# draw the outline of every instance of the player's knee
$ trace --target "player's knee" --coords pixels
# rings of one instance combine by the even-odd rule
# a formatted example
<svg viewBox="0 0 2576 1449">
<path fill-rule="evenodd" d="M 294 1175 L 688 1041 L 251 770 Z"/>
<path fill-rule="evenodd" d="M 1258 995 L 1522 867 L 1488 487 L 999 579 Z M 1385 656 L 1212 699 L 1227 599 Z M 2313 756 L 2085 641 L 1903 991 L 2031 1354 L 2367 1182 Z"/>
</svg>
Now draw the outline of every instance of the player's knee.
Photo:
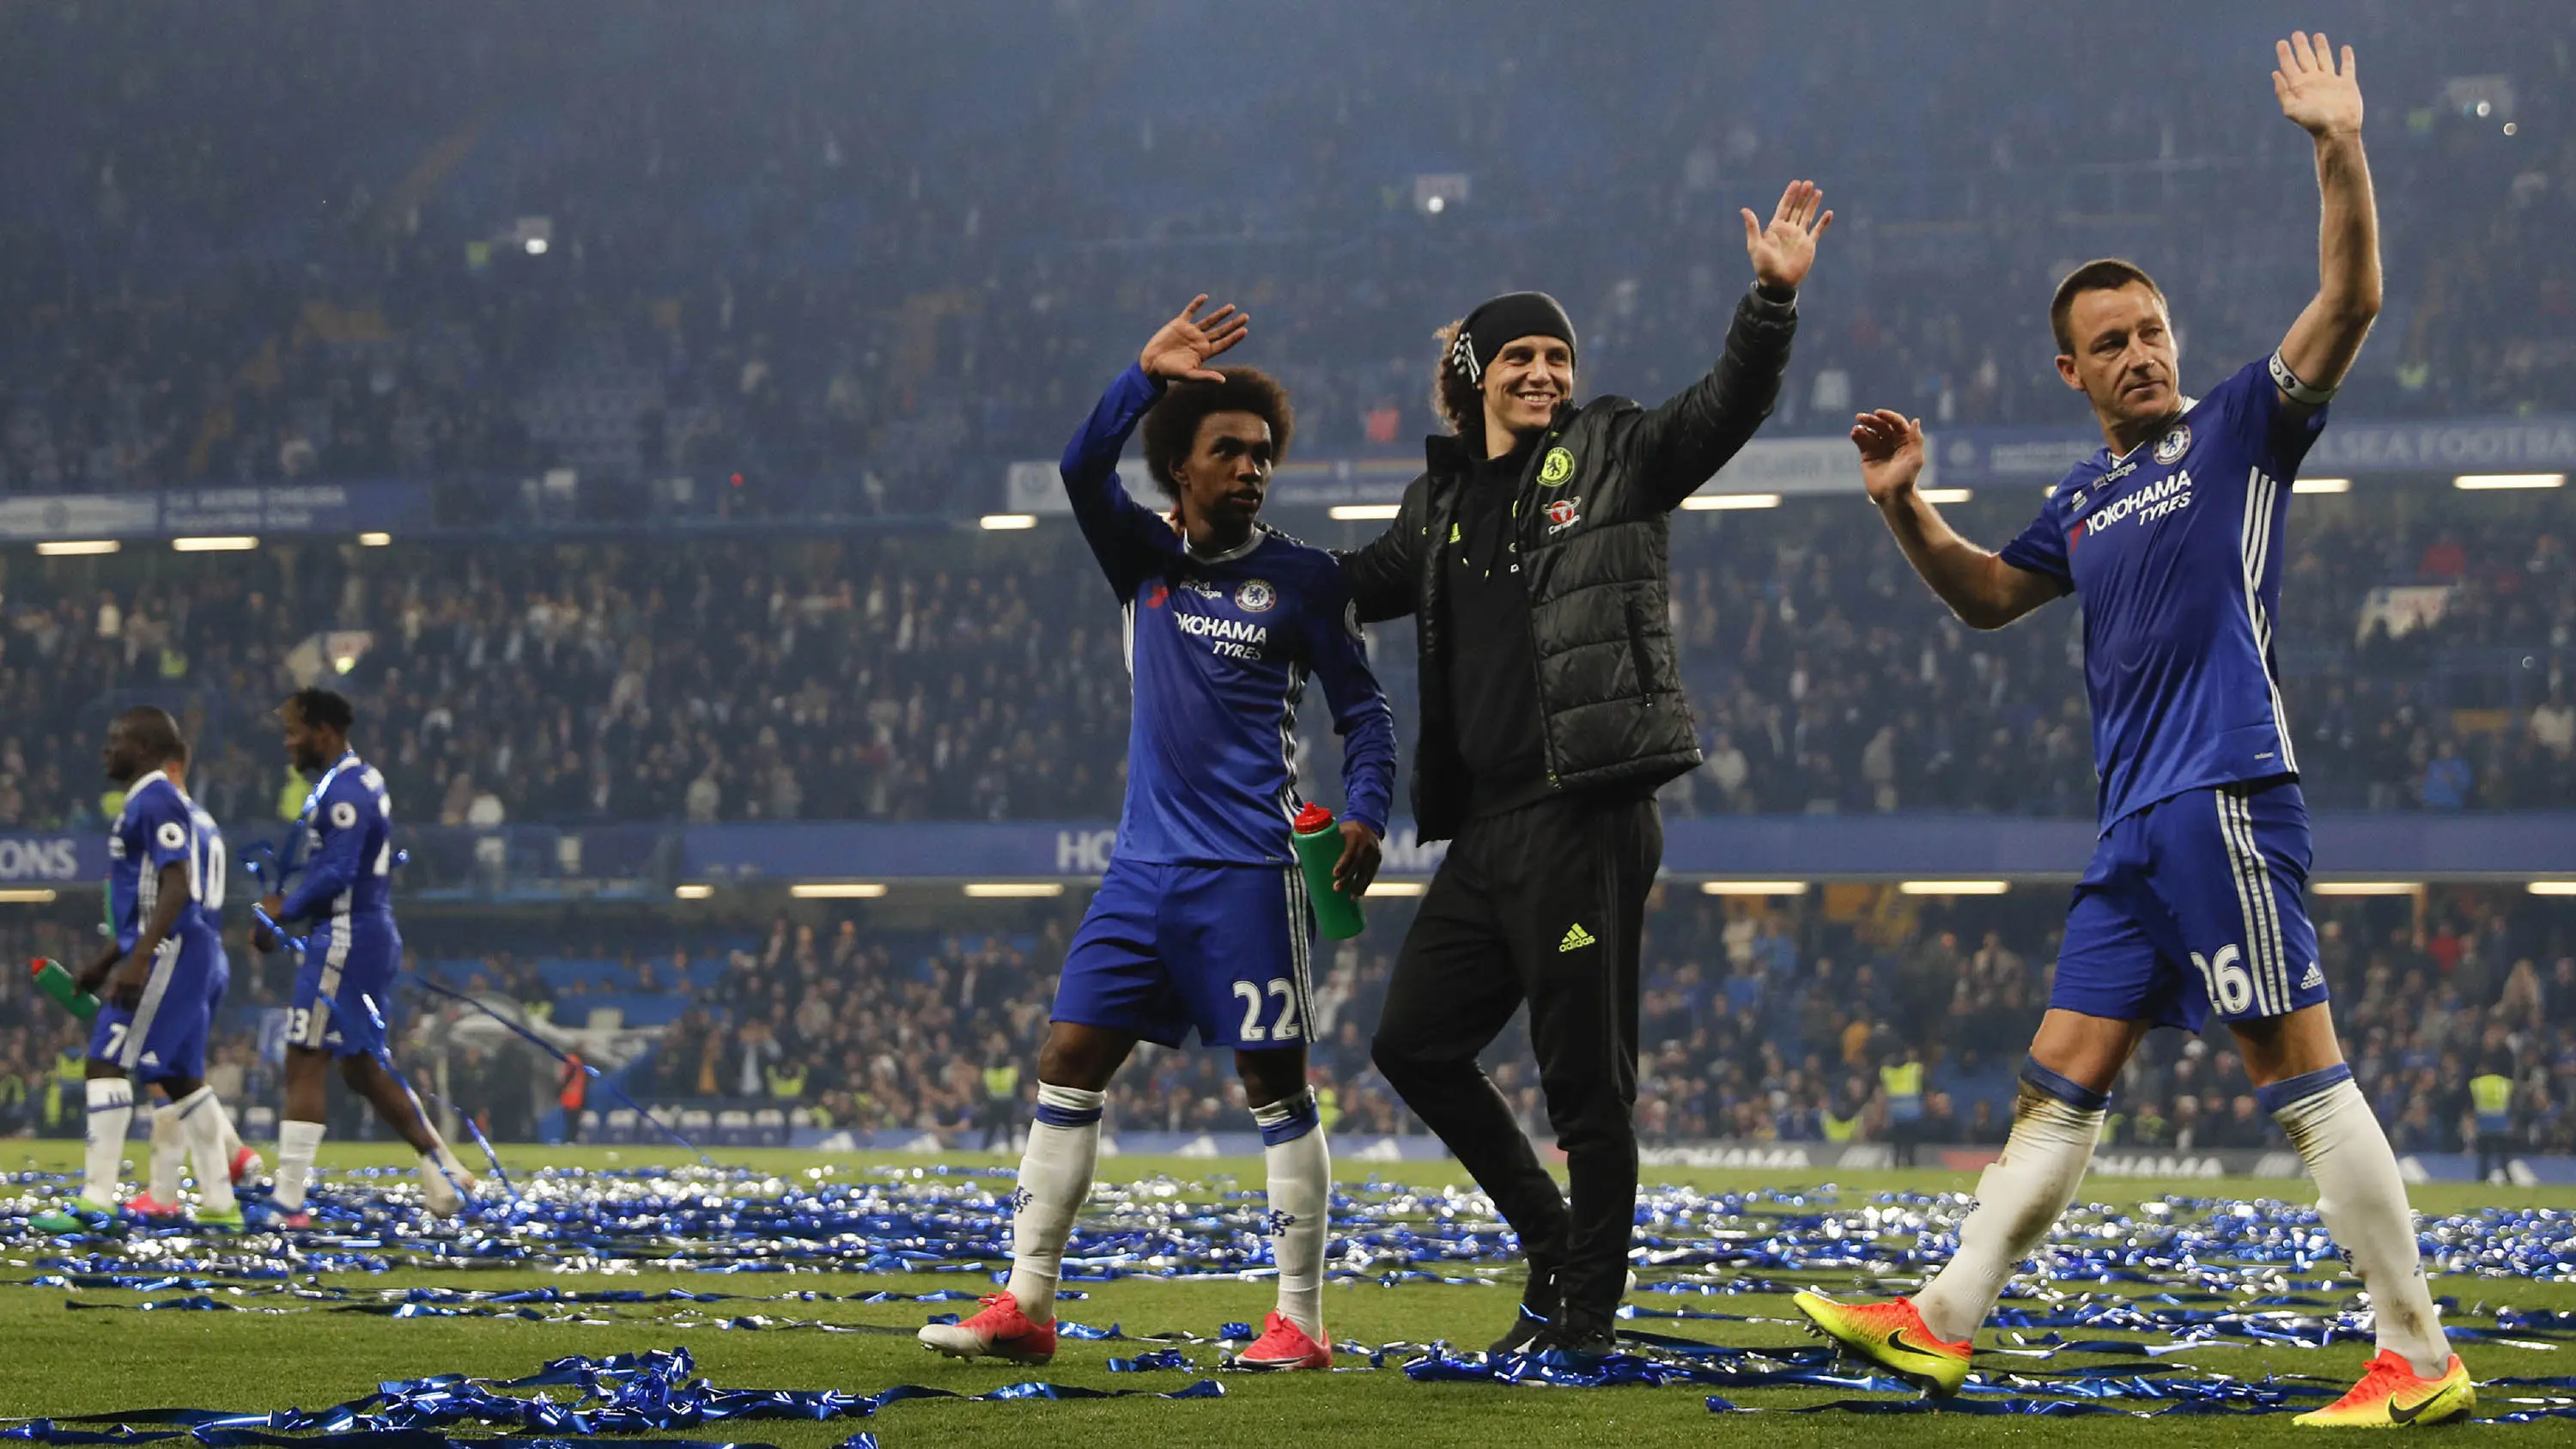
<svg viewBox="0 0 2576 1449">
<path fill-rule="evenodd" d="M 1302 1090 L 1307 1084 L 1307 1065 L 1304 1050 L 1236 1052 L 1236 1065 L 1250 1105 L 1260 1107 L 1281 1101 Z"/>
<path fill-rule="evenodd" d="M 1041 1083 L 1092 1091 L 1103 1091 L 1126 1055 L 1126 1042 L 1109 1034 L 1059 1023 L 1052 1026 L 1038 1056 L 1038 1076 Z"/>
</svg>

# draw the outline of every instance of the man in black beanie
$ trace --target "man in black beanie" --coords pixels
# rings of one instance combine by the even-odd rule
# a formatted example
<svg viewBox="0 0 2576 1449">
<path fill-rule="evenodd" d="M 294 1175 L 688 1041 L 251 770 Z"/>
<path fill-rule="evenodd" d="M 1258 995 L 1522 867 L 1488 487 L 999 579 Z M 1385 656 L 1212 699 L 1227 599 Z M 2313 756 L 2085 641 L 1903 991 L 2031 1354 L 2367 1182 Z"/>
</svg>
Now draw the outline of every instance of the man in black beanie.
<svg viewBox="0 0 2576 1449">
<path fill-rule="evenodd" d="M 1655 409 L 1618 396 L 1572 403 L 1577 333 L 1562 307 L 1541 292 L 1497 296 L 1445 331 L 1434 400 L 1455 434 L 1427 440 L 1427 470 L 1407 487 L 1398 518 L 1382 537 L 1342 559 L 1363 621 L 1416 615 L 1422 715 L 1411 789 L 1420 838 L 1453 842 L 1405 939 L 1372 1047 L 1377 1068 L 1486 1189 L 1521 1240 L 1530 1271 L 1519 1319 L 1494 1350 L 1555 1349 L 1576 1357 L 1611 1352 L 1613 1315 L 1624 1290 L 1638 1168 L 1635 1128 L 1640 929 L 1663 846 L 1654 790 L 1702 760 L 1668 623 L 1667 516 L 1746 443 L 1772 408 L 1791 349 L 1798 289 L 1830 218 L 1812 182 L 1789 185 L 1767 227 L 1742 213 L 1756 281 L 1737 309 L 1723 356 L 1710 375 Z M 1525 1001 L 1551 1122 L 1568 1160 L 1570 1208 L 1476 1059 Z"/>
</svg>

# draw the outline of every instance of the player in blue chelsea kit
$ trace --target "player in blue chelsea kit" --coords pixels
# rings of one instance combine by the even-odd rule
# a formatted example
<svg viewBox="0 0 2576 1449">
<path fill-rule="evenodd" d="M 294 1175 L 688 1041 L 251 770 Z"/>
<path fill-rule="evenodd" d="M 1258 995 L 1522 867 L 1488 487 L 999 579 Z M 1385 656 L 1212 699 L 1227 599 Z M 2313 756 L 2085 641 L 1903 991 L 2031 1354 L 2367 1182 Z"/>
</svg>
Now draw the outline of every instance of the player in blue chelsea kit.
<svg viewBox="0 0 2576 1449">
<path fill-rule="evenodd" d="M 70 1205 L 36 1216 L 39 1231 L 74 1232 L 102 1225 L 117 1215 L 120 1166 L 138 1082 L 161 1086 L 175 1125 L 195 1159 L 203 1200 L 197 1219 L 201 1227 L 238 1232 L 244 1223 L 232 1190 L 235 1143 L 227 1148 L 223 1108 L 204 1081 L 205 1059 L 224 961 L 218 921 L 222 872 L 220 839 L 182 788 L 187 754 L 175 719 L 155 706 L 136 706 L 114 720 L 101 758 L 106 775 L 126 792 L 110 837 L 109 912 L 113 940 L 78 974 L 78 985 L 101 996 L 86 1063 L 87 1141 L 83 1189 Z"/>
<path fill-rule="evenodd" d="M 453 1215 L 473 1181 L 424 1117 L 419 1105 L 374 1055 L 383 1037 L 378 1020 L 391 1020 L 403 945 L 391 910 L 391 806 L 381 774 L 363 762 L 348 743 L 355 713 L 345 697 L 316 687 L 298 692 L 280 707 L 285 747 L 293 768 L 320 777 L 297 822 L 306 835 L 303 871 L 291 894 L 267 896 L 261 907 L 272 920 L 311 922 L 291 999 L 274 1202 L 285 1226 L 306 1226 L 305 1199 L 314 1160 L 324 1136 L 328 1064 L 337 1058 L 342 1076 L 419 1155 L 425 1205 L 433 1214 Z M 272 945 L 263 927 L 258 944 Z"/>
<path fill-rule="evenodd" d="M 2230 1026 L 2258 1095 L 2306 1162 L 2327 1229 L 2370 1293 L 2380 1352 L 2351 1394 L 2301 1420 L 2323 1426 L 2426 1423 L 2467 1415 L 2475 1392 L 2444 1337 L 2424 1280 L 2404 1186 L 2387 1139 L 2341 1057 L 2302 892 L 2311 866 L 2308 821 L 2276 680 L 2274 646 L 2292 481 L 2380 306 L 2381 286 L 2375 216 L 2351 57 L 2301 33 L 2277 45 L 2274 85 L 2285 114 L 2313 135 L 2321 198 L 2320 287 L 2270 358 L 2242 367 L 2198 400 L 2180 394 L 2178 349 L 2164 294 L 2140 268 L 2110 259 L 2081 266 L 2059 285 L 2050 312 L 2062 379 L 2089 400 L 2107 446 L 2066 474 L 2022 536 L 1992 555 L 1955 535 L 1914 485 L 1925 458 L 1920 423 L 1882 410 L 1854 426 L 1867 489 L 1913 566 L 1967 624 L 1996 629 L 2068 592 L 2079 596 L 2100 791 L 2098 847 L 2073 896 L 2049 1007 L 2030 1050 L 2007 1148 L 1984 1178 L 1952 1261 L 1915 1298 L 1861 1306 L 1801 1293 L 1798 1304 L 1830 1335 L 1885 1367 L 1953 1392 L 1966 1373 L 1970 1341 L 2017 1264 L 2037 1247 L 2082 1180 L 2119 1070 L 2152 1027 L 2200 1028 L 2211 1013 Z"/>
<path fill-rule="evenodd" d="M 153 1112 L 149 1154 L 149 1176 L 145 1189 L 124 1203 L 125 1211 L 146 1218 L 176 1219 L 185 1212 L 178 1190 L 181 1169 L 189 1150 L 186 1122 L 188 1115 L 177 1101 L 164 1101 Z M 221 831 L 210 813 L 192 800 L 189 811 L 199 844 L 198 898 L 201 910 L 219 925 L 225 899 L 228 865 Z M 258 1153 L 241 1142 L 229 1114 L 218 1104 L 212 1104 L 211 1117 L 219 1132 L 221 1155 L 229 1166 L 228 1179 L 235 1187 L 256 1178 L 264 1162 Z M 218 1018 L 230 981 L 229 962 L 219 937 L 208 974 L 205 1010 L 210 1023 Z M 183 744 L 177 766 L 184 768 L 188 758 Z"/>
<path fill-rule="evenodd" d="M 1284 390 L 1257 370 L 1207 365 L 1246 336 L 1247 319 L 1226 306 L 1201 319 L 1204 295 L 1156 333 L 1136 364 L 1116 379 L 1064 456 L 1062 472 L 1076 519 L 1126 613 L 1126 650 L 1134 691 L 1126 797 L 1112 862 L 1069 949 L 1038 1071 L 1041 1092 L 1015 1195 L 1014 1262 L 1007 1290 L 966 1322 L 922 1329 L 921 1341 L 942 1353 L 1044 1363 L 1056 1347 L 1053 1304 L 1064 1245 L 1092 1179 L 1106 1086 L 1139 1039 L 1178 1046 L 1194 1027 L 1203 1045 L 1231 1047 L 1264 1142 L 1279 1304 L 1237 1366 L 1278 1369 L 1329 1368 L 1331 1343 L 1319 1315 L 1330 1167 L 1306 1070 L 1312 920 L 1290 833 L 1297 811 L 1294 711 L 1310 672 L 1321 678 L 1344 744 L 1345 819 L 1335 888 L 1357 895 L 1375 873 L 1391 794 L 1393 717 L 1369 669 L 1347 589 L 1332 557 L 1254 521 L 1293 424 Z M 1120 451 L 1141 420 L 1147 471 L 1176 505 L 1169 518 L 1135 502 L 1114 476 Z"/>
</svg>

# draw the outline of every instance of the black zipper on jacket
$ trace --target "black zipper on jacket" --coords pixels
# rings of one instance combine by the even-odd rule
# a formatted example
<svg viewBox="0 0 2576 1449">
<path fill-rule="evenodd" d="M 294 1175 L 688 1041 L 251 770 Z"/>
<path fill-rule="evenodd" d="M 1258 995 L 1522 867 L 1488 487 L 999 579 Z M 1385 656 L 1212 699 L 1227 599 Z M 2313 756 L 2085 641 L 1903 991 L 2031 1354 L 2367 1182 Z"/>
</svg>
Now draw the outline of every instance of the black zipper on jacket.
<svg viewBox="0 0 2576 1449">
<path fill-rule="evenodd" d="M 1545 693 L 1544 679 L 1536 639 L 1537 599 L 1535 593 L 1535 568 L 1522 574 L 1529 603 L 1528 647 L 1532 666 L 1532 681 L 1541 718 L 1541 739 L 1548 785 L 1552 792 L 1562 792 L 1558 771 L 1558 753 Z M 1534 482 L 1549 451 L 1563 434 L 1564 428 L 1553 421 L 1533 449 L 1511 499 L 1511 529 L 1516 559 L 1532 557 L 1519 546 L 1537 541 L 1523 537 L 1524 517 L 1535 517 L 1534 509 L 1526 516 L 1521 506 L 1524 501 L 1535 504 Z M 1569 487 L 1577 481 L 1570 475 L 1566 482 Z"/>
</svg>

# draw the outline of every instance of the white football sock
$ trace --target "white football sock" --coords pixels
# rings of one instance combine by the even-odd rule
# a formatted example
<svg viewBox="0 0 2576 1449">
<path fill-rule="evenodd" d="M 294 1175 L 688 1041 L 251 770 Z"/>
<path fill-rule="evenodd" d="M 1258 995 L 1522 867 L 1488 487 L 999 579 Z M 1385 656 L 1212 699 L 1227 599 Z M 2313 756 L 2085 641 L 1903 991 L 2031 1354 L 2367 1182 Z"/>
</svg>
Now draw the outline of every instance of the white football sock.
<svg viewBox="0 0 2576 1449">
<path fill-rule="evenodd" d="M 115 1206 L 120 1204 L 120 1175 L 125 1138 L 133 1115 L 131 1083 L 121 1078 L 91 1078 L 86 1081 L 87 1106 L 85 1172 L 82 1196 L 94 1205 Z"/>
<path fill-rule="evenodd" d="M 181 1170 L 188 1147 L 177 1103 L 164 1101 L 153 1109 L 147 1192 L 157 1203 L 170 1204 L 178 1202 Z"/>
<path fill-rule="evenodd" d="M 1932 1281 L 1912 1299 L 1930 1332 L 1947 1342 L 1969 1341 L 1994 1305 L 2018 1264 L 2036 1251 L 2080 1184 L 2105 1121 L 2107 1095 L 2089 1091 L 2051 1072 L 2033 1081 L 2036 1064 L 2027 1065 L 2015 1107 L 2015 1120 L 2002 1156 L 1981 1175 L 1974 1209 L 1960 1229 L 1958 1250 Z"/>
<path fill-rule="evenodd" d="M 228 1161 L 221 1146 L 223 1109 L 212 1088 L 205 1085 L 174 1105 L 187 1147 L 194 1159 L 203 1212 L 231 1213 L 237 1204 L 228 1172 Z"/>
<path fill-rule="evenodd" d="M 2420 1376 L 2437 1377 L 2446 1371 L 2451 1352 L 2425 1278 L 2412 1213 L 2395 1155 L 2382 1128 L 2347 1067 L 2340 1065 L 2259 1089 L 2257 1094 L 2301 1155 L 2318 1189 L 2318 1210 L 2333 1241 L 2362 1280 L 2374 1310 L 2378 1347 L 2402 1354 Z"/>
<path fill-rule="evenodd" d="M 237 1128 L 228 1110 L 218 1104 L 216 1119 L 220 1133 L 224 1164 L 228 1182 L 230 1177 L 230 1165 L 242 1150 L 243 1144 L 238 1134 Z"/>
<path fill-rule="evenodd" d="M 278 1161 L 274 1177 L 273 1201 L 280 1210 L 290 1212 L 303 1210 L 313 1165 L 326 1130 L 323 1123 L 286 1120 L 279 1125 Z"/>
<path fill-rule="evenodd" d="M 1331 1179 L 1329 1152 L 1311 1087 L 1280 1102 L 1252 1109 L 1265 1142 L 1269 1212 L 1267 1226 L 1278 1271 L 1278 1311 L 1319 1344 L 1325 1340 L 1320 1310 L 1323 1256 L 1327 1241 Z"/>
<path fill-rule="evenodd" d="M 1018 1178 L 1013 1229 L 1014 1258 L 1007 1289 L 1027 1318 L 1040 1325 L 1055 1321 L 1054 1303 L 1063 1250 L 1077 1214 L 1092 1184 L 1106 1094 L 1042 1083 Z"/>
</svg>

